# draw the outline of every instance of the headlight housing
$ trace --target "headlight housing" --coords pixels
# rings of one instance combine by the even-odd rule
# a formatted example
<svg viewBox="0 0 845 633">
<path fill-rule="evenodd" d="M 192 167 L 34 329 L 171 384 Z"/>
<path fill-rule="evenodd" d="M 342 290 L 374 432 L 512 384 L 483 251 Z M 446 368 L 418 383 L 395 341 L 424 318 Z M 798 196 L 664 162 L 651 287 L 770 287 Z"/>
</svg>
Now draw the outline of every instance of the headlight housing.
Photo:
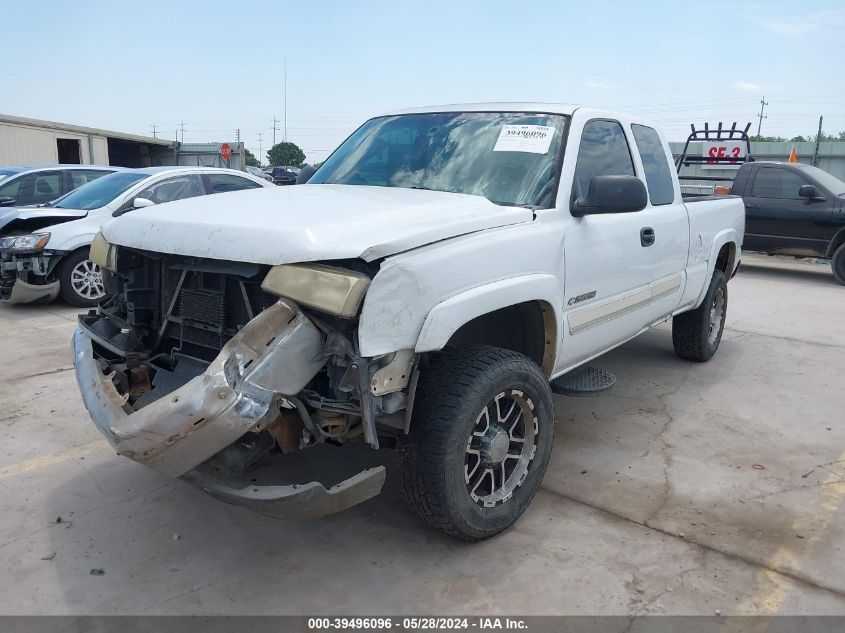
<svg viewBox="0 0 845 633">
<path fill-rule="evenodd" d="M 113 272 L 117 272 L 117 246 L 108 243 L 100 231 L 94 238 L 91 245 L 88 259 L 102 268 Z"/>
<path fill-rule="evenodd" d="M 35 233 L 29 235 L 11 236 L 0 238 L 0 250 L 12 252 L 30 252 L 43 250 L 50 238 L 51 233 Z"/>
<path fill-rule="evenodd" d="M 356 316 L 371 281 L 365 274 L 320 264 L 291 264 L 275 266 L 269 271 L 262 284 L 264 290 L 277 296 L 286 297 L 306 306 L 343 318 L 351 318 Z"/>
</svg>

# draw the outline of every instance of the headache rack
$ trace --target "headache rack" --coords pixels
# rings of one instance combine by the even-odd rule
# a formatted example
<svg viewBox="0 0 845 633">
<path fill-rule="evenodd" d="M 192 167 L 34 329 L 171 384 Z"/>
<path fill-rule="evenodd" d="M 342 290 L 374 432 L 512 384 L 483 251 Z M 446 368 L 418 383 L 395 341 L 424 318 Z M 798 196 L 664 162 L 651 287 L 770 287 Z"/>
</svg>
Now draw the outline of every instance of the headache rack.
<svg viewBox="0 0 845 633">
<path fill-rule="evenodd" d="M 695 124 L 691 124 L 691 132 L 687 139 L 683 150 L 675 162 L 679 180 L 717 182 L 733 181 L 733 176 L 681 175 L 681 168 L 692 164 L 727 165 L 734 166 L 753 161 L 748 133 L 751 123 L 747 123 L 744 128 L 737 128 L 737 123 L 733 122 L 730 128 L 723 127 L 723 122 L 719 122 L 716 128 L 711 128 L 705 121 L 703 129 L 696 129 Z M 696 141 L 739 141 L 745 143 L 745 155 L 740 157 L 728 156 L 713 156 L 689 155 L 689 144 Z"/>
</svg>

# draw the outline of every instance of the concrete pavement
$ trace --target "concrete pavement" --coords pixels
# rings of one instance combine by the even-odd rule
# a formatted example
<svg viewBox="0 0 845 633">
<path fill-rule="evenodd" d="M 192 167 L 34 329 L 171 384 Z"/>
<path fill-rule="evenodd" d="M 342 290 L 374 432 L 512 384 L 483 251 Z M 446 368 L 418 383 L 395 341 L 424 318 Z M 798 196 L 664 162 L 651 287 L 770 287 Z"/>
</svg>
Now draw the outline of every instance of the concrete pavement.
<svg viewBox="0 0 845 633">
<path fill-rule="evenodd" d="M 669 327 L 658 328 L 612 352 L 597 363 L 615 372 L 619 381 L 611 393 L 597 398 L 555 398 L 558 425 L 554 454 L 542 488 L 526 515 L 507 533 L 478 545 L 461 544 L 422 525 L 402 504 L 390 475 L 384 494 L 342 514 L 308 522 L 283 522 L 225 505 L 114 454 L 90 422 L 80 400 L 71 368 L 69 342 L 77 310 L 66 306 L 0 306 L 0 490 L 4 510 L 0 516 L 0 614 L 362 614 L 366 613 L 677 614 L 845 614 L 845 482 L 845 319 L 845 289 L 834 282 L 827 266 L 746 254 L 740 275 L 730 283 L 727 327 L 721 349 L 713 361 L 699 366 L 673 355 Z"/>
</svg>

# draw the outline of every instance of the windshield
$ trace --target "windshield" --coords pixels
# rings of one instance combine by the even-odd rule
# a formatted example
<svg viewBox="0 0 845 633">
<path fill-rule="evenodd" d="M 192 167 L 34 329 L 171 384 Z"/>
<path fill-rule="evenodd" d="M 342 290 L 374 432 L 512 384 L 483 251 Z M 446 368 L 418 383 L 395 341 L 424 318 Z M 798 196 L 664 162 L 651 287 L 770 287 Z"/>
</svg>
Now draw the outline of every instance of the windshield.
<svg viewBox="0 0 845 633">
<path fill-rule="evenodd" d="M 547 208 L 553 204 L 560 155 L 568 116 L 552 114 L 501 112 L 451 112 L 388 116 L 370 120 L 349 137 L 326 161 L 308 182 L 319 184 L 366 185 L 426 189 L 482 196 L 497 204 Z"/>
<path fill-rule="evenodd" d="M 845 183 L 831 174 L 819 168 L 806 165 L 796 165 L 803 171 L 813 178 L 823 187 L 831 193 L 835 195 L 845 194 Z"/>
<path fill-rule="evenodd" d="M 150 173 L 118 172 L 101 177 L 74 190 L 54 202 L 51 206 L 59 208 L 82 210 L 90 210 L 102 207 L 109 203 L 136 183 L 148 177 Z"/>
</svg>

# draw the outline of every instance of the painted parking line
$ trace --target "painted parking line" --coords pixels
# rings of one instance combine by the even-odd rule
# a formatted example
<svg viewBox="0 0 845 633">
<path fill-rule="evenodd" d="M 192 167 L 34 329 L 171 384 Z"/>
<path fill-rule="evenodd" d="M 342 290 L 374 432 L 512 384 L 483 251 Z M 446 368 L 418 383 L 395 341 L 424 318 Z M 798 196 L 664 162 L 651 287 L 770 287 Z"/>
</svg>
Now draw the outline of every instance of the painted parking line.
<svg viewBox="0 0 845 633">
<path fill-rule="evenodd" d="M 113 451 L 112 447 L 104 440 L 92 442 L 92 443 L 60 451 L 7 466 L 0 470 L 0 480 L 39 470 L 52 465 L 84 457 L 90 454 L 109 451 Z"/>
<path fill-rule="evenodd" d="M 790 541 L 781 545 L 767 561 L 766 567 L 760 570 L 756 576 L 751 595 L 736 608 L 736 614 L 774 615 L 778 613 L 789 595 L 790 580 L 776 572 L 784 571 L 796 576 L 800 575 L 803 566 L 816 547 L 825 537 L 835 514 L 845 498 L 845 451 L 836 461 L 815 467 L 827 474 L 817 486 L 817 497 L 791 525 Z"/>
</svg>

